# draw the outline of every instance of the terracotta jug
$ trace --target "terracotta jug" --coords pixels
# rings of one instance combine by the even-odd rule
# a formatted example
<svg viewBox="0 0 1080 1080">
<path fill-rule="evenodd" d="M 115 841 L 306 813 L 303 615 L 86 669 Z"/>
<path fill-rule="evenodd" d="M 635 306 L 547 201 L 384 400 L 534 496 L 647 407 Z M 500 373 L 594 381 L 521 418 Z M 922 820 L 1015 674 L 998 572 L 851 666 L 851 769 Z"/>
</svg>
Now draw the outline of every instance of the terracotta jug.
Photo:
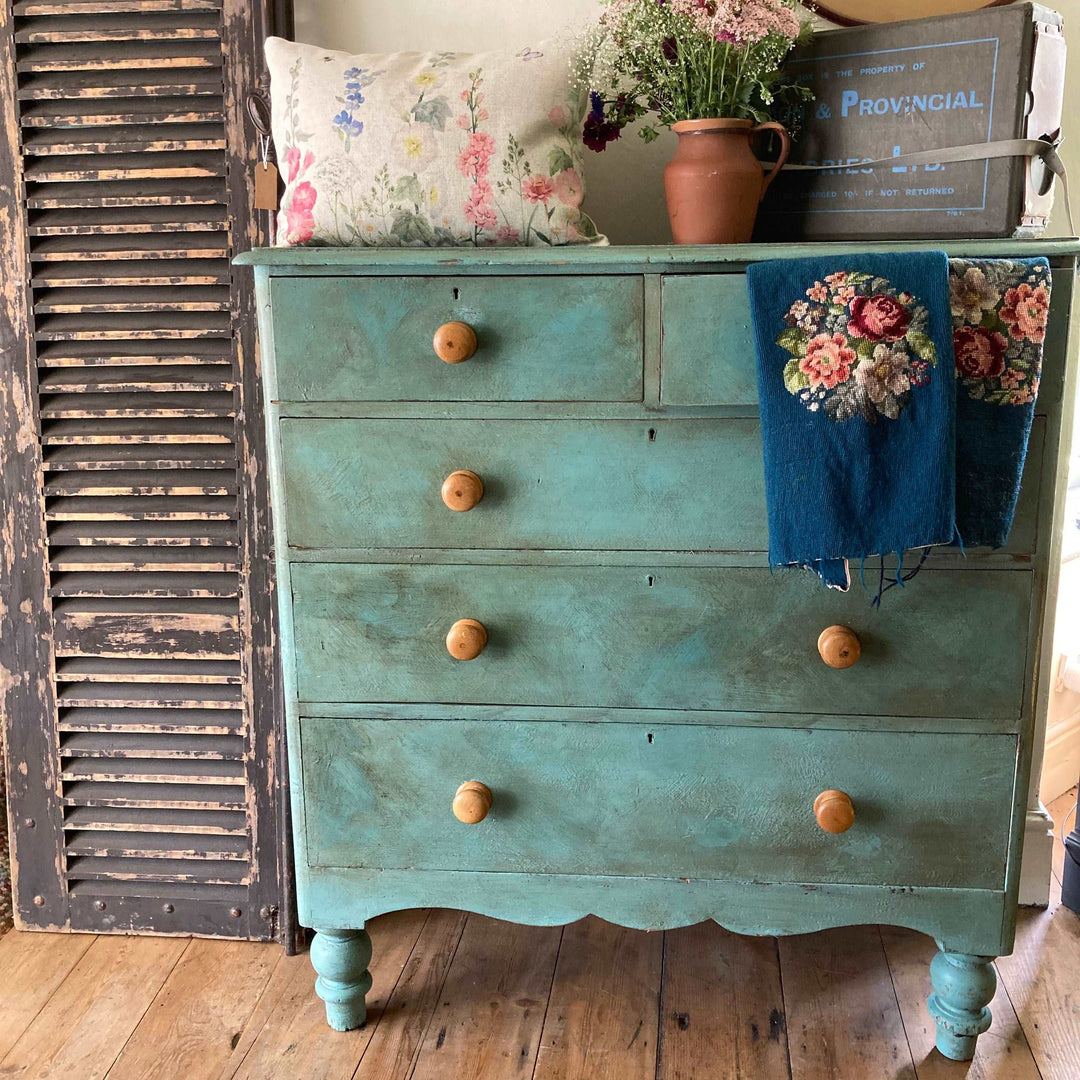
<svg viewBox="0 0 1080 1080">
<path fill-rule="evenodd" d="M 754 126 L 749 119 L 718 119 L 681 120 L 672 125 L 679 138 L 676 152 L 664 171 L 665 190 L 673 237 L 676 244 L 716 244 L 749 242 L 755 222 L 758 205 L 767 187 L 786 161 L 791 141 L 782 125 L 772 121 Z M 753 136 L 764 129 L 779 132 L 782 146 L 776 166 L 767 177 L 751 146 Z"/>
</svg>

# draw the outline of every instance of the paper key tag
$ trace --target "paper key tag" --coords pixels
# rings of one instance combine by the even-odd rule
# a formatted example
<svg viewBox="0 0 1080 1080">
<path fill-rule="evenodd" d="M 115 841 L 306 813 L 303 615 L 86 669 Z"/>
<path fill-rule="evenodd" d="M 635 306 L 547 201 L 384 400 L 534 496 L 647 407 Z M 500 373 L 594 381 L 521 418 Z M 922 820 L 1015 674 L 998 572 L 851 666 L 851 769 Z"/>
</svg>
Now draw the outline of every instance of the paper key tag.
<svg viewBox="0 0 1080 1080">
<path fill-rule="evenodd" d="M 255 205 L 256 209 L 275 211 L 279 208 L 278 193 L 278 183 L 279 175 L 276 166 L 272 163 L 259 161 L 255 166 Z"/>
</svg>

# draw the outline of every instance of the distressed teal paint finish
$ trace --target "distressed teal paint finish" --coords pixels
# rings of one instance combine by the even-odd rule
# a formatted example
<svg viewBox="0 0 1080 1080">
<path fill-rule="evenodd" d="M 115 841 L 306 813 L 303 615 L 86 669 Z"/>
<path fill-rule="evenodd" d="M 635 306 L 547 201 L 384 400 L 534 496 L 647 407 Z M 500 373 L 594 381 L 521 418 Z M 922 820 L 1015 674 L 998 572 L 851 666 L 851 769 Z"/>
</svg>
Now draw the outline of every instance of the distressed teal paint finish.
<svg viewBox="0 0 1080 1080">
<path fill-rule="evenodd" d="M 955 1060 L 970 1060 L 974 1055 L 977 1036 L 990 1027 L 992 1019 L 989 1003 L 993 1000 L 997 982 L 992 955 L 972 955 L 945 951 L 939 942 L 939 951 L 932 960 L 930 970 L 933 990 L 926 1004 L 936 1026 L 936 1047 L 945 1057 Z"/>
<path fill-rule="evenodd" d="M 934 888 L 665 878 L 658 876 L 626 877 L 446 871 L 381 870 L 300 866 L 300 921 L 308 926 L 316 912 L 333 912 L 342 925 L 358 926 L 384 912 L 427 906 L 464 909 L 493 917 L 539 925 L 570 923 L 592 913 L 612 923 L 648 930 L 671 929 L 712 919 L 734 932 L 755 935 L 801 934 L 845 925 L 880 923 L 910 927 L 935 938 L 952 950 L 996 955 L 1012 949 L 1011 930 L 1005 930 L 1006 893 L 994 890 Z"/>
<path fill-rule="evenodd" d="M 767 543 L 760 430 L 755 420 L 651 420 L 633 421 L 531 421 L 282 420 L 290 542 L 300 547 L 343 546 L 622 549 L 678 549 L 761 550 Z M 443 478 L 456 469 L 471 469 L 484 479 L 484 496 L 475 509 L 462 513 L 447 509 L 439 495 Z M 725 495 L 688 501 L 687 492 L 695 488 Z"/>
<path fill-rule="evenodd" d="M 301 701 L 415 701 L 812 712 L 1016 717 L 1021 709 L 1031 575 L 1025 572 L 923 570 L 915 587 L 893 590 L 879 611 L 860 588 L 846 595 L 823 589 L 811 575 L 791 570 L 665 568 L 295 564 L 292 569 L 297 677 Z M 862 660 L 842 672 L 825 667 L 815 647 L 821 629 L 844 622 L 861 635 Z M 448 629 L 458 618 L 476 618 L 488 629 L 488 645 L 477 659 L 463 663 L 450 657 L 443 641 Z"/>
<path fill-rule="evenodd" d="M 1066 343 L 1079 242 L 973 241 L 943 245 L 954 256 L 1050 256 L 1055 276 L 1042 389 L 1016 524 L 1006 552 L 934 552 L 919 577 L 875 612 L 857 585 L 848 596 L 825 592 L 797 571 L 770 575 L 764 564 L 759 454 L 742 269 L 759 258 L 925 248 L 920 244 L 465 250 L 274 249 L 240 257 L 257 268 L 278 573 L 300 917 L 321 930 L 313 952 L 331 1025 L 347 1028 L 363 1020 L 368 918 L 403 907 L 450 906 L 537 924 L 565 923 L 591 913 L 636 928 L 675 927 L 711 918 L 742 933 L 798 933 L 861 922 L 887 922 L 931 933 L 939 943 L 931 1005 L 943 1054 L 967 1058 L 988 1021 L 988 958 L 1011 949 L 1034 728 L 1046 707 L 1073 384 Z M 852 625 L 863 638 L 863 660 L 848 672 L 825 670 L 813 647 L 819 630 L 834 621 Z M 818 832 L 808 813 L 814 790 L 833 783 L 852 793 L 857 825 L 837 838 Z M 453 367 L 434 358 L 431 335 L 447 319 L 469 320 L 481 332 L 478 356 Z M 456 467 L 483 472 L 488 495 L 474 511 L 455 516 L 437 501 L 442 476 Z M 485 779 L 496 791 L 490 818 L 473 828 L 452 819 L 449 798 L 461 779 Z M 485 653 L 469 664 L 450 660 L 441 639 L 459 617 L 482 618 L 492 633 Z"/>
<path fill-rule="evenodd" d="M 768 541 L 759 425 L 753 419 L 652 419 L 646 420 L 351 420 L 284 419 L 280 426 L 285 468 L 287 528 L 290 544 L 303 549 L 363 547 L 494 549 L 765 551 Z M 1027 555 L 1035 550 L 1038 487 L 1046 423 L 1035 422 L 1017 513 L 1006 551 Z M 465 514 L 448 510 L 439 495 L 443 479 L 457 469 L 469 469 L 483 477 L 484 499 Z M 688 500 L 690 490 L 716 495 Z"/>
<path fill-rule="evenodd" d="M 622 724 L 350 720 L 307 718 L 301 720 L 309 859 L 313 865 L 539 873 L 595 874 L 999 889 L 1003 888 L 1016 737 L 732 728 Z M 825 833 L 811 812 L 815 796 L 832 787 L 848 792 L 856 809 L 856 824 L 841 836 Z M 451 816 L 450 801 L 461 780 L 480 779 L 495 797 L 488 818 L 473 827 Z M 989 842 L 969 844 L 970 835 L 981 829 Z M 970 791 L 963 780 L 977 774 L 978 787 Z"/>
<path fill-rule="evenodd" d="M 543 400 L 636 401 L 642 397 L 643 291 L 641 278 L 551 278 L 510 277 L 495 280 L 406 278 L 346 279 L 275 279 L 271 285 L 279 397 L 297 400 Z M 476 355 L 461 363 L 446 364 L 433 352 L 434 331 L 449 321 L 466 321 L 477 333 Z"/>
<path fill-rule="evenodd" d="M 366 1019 L 365 997 L 372 984 L 372 977 L 368 970 L 372 950 L 370 938 L 363 929 L 319 929 L 310 945 L 310 958 L 318 977 L 315 985 L 316 993 L 325 1002 L 328 1024 L 336 1031 L 347 1031 L 362 1026 Z"/>
<path fill-rule="evenodd" d="M 662 295 L 663 329 L 661 384 L 661 402 L 670 405 L 757 405 L 756 363 L 745 278 L 742 274 L 668 276 L 664 278 Z"/>
</svg>

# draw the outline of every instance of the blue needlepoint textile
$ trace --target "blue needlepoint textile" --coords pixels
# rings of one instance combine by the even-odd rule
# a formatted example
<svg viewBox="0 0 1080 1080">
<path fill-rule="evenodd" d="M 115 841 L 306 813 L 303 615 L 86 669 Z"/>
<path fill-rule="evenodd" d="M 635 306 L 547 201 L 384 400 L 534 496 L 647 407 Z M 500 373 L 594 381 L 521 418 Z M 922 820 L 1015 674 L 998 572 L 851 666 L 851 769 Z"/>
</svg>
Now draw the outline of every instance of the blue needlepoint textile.
<svg viewBox="0 0 1080 1080">
<path fill-rule="evenodd" d="M 1028 259 L 950 260 L 949 278 L 957 384 L 956 503 L 957 528 L 964 545 L 1004 546 L 1015 511 L 1038 391 L 1051 294 L 1051 273 L 1046 258 Z"/>
<path fill-rule="evenodd" d="M 957 384 L 954 374 L 948 260 L 944 252 L 845 255 L 762 262 L 748 267 L 747 278 L 755 336 L 768 511 L 770 564 L 811 566 L 829 585 L 846 586 L 845 560 L 952 542 L 956 534 L 956 430 Z"/>
</svg>

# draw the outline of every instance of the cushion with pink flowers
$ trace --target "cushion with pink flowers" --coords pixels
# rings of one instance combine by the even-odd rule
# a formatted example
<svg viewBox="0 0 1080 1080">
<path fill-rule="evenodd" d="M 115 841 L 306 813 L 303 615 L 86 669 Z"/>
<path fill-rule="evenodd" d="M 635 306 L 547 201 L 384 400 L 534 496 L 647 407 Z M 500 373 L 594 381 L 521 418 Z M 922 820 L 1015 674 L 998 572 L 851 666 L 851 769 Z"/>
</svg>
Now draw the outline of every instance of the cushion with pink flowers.
<svg viewBox="0 0 1080 1080">
<path fill-rule="evenodd" d="M 569 50 L 553 45 L 511 53 L 408 53 L 351 55 L 269 37 L 265 50 L 271 77 L 273 135 L 286 187 L 278 219 L 278 241 L 287 245 L 309 244 L 374 246 L 525 245 L 551 246 L 605 241 L 583 210 L 582 127 L 587 102 L 572 84 Z"/>
</svg>

